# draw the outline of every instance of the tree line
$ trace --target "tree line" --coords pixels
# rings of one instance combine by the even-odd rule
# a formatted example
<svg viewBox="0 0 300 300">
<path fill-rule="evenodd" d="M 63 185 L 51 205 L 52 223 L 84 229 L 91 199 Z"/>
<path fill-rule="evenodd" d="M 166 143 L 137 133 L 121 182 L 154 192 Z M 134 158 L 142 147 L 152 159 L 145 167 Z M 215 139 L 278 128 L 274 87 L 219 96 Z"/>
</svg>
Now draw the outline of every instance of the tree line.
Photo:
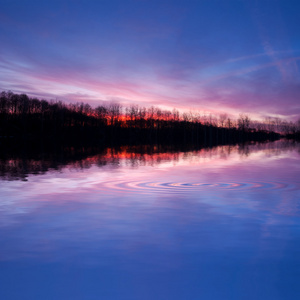
<svg viewBox="0 0 300 300">
<path fill-rule="evenodd" d="M 110 144 L 124 144 L 185 143 L 210 145 L 234 143 L 252 140 L 258 141 L 279 139 L 282 134 L 293 136 L 299 136 L 299 127 L 295 124 L 278 123 L 266 125 L 262 123 L 252 121 L 248 115 L 241 114 L 237 120 L 233 120 L 225 114 L 215 117 L 211 115 L 202 115 L 195 111 L 180 113 L 177 109 L 167 110 L 152 106 L 147 108 L 136 105 L 124 107 L 118 103 L 112 102 L 100 105 L 94 108 L 86 103 L 64 103 L 60 101 L 48 101 L 29 97 L 25 94 L 15 94 L 11 92 L 0 92 L 0 133 L 1 141 L 9 139 L 26 141 L 41 140 L 52 142 L 90 142 Z M 282 128 L 285 128 L 283 133 Z"/>
</svg>

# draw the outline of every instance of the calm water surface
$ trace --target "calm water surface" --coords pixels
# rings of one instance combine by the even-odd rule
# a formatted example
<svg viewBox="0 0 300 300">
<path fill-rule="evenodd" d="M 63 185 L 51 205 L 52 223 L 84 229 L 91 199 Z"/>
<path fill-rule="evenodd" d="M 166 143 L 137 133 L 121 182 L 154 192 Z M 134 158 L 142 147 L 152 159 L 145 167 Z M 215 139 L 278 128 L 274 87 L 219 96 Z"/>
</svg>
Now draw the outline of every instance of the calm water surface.
<svg viewBox="0 0 300 300">
<path fill-rule="evenodd" d="M 133 153 L 129 151 L 111 151 L 54 169 L 47 168 L 40 172 L 41 162 L 12 159 L 1 162 L 0 205 L 0 299 L 191 299 L 300 299 L 300 158 L 298 145 L 280 141 L 275 143 L 242 147 L 225 146 L 213 149 L 190 152 L 145 154 Z"/>
</svg>

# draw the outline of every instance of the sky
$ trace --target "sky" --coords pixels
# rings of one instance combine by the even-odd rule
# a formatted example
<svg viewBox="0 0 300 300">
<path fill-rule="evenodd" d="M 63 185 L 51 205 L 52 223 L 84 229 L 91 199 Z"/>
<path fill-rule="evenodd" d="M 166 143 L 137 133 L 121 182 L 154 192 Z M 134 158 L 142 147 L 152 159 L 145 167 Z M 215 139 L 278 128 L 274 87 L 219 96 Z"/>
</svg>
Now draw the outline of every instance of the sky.
<svg viewBox="0 0 300 300">
<path fill-rule="evenodd" d="M 95 107 L 105 101 L 113 101 L 125 105 L 136 104 L 147 107 L 153 105 L 171 109 L 198 110 L 203 113 L 237 115 L 244 112 L 254 118 L 277 117 L 297 121 L 300 117 L 300 20 L 299 16 L 300 4 L 299 0 L 208 0 L 159 0 L 101 0 L 97 1 L 87 0 L 48 0 L 0 0 L 0 91 L 11 91 L 49 100 L 56 99 L 68 102 L 86 102 Z"/>
</svg>

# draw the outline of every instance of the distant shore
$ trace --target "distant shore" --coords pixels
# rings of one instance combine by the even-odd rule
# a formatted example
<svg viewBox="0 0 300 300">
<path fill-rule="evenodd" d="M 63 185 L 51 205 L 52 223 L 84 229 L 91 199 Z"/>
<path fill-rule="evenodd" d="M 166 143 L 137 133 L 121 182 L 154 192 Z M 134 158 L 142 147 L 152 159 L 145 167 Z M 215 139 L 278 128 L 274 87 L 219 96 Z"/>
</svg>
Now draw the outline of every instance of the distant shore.
<svg viewBox="0 0 300 300">
<path fill-rule="evenodd" d="M 167 111 L 156 107 L 145 108 L 134 105 L 127 107 L 123 107 L 119 104 L 111 103 L 93 108 L 88 104 L 81 103 L 73 104 L 68 104 L 60 102 L 50 102 L 29 97 L 24 94 L 14 94 L 10 92 L 1 92 L 0 97 L 0 144 L 34 144 L 38 143 L 51 144 L 78 145 L 82 144 L 107 146 L 116 145 L 160 144 L 165 145 L 193 144 L 202 147 L 241 143 L 252 141 L 259 142 L 272 141 L 285 137 L 292 139 L 299 139 L 299 129 L 294 126 L 285 127 L 285 134 L 265 129 L 260 125 L 251 121 L 248 115 L 240 115 L 239 120 L 233 120 L 224 115 L 218 119 L 212 117 L 208 118 L 192 112 L 180 114 L 178 110 Z"/>
</svg>

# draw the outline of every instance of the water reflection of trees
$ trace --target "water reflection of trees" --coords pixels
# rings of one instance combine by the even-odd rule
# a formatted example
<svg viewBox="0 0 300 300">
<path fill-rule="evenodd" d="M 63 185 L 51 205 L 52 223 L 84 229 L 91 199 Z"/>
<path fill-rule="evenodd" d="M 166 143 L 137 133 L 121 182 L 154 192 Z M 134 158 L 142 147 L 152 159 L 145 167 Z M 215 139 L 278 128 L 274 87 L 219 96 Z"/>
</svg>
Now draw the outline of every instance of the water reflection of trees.
<svg viewBox="0 0 300 300">
<path fill-rule="evenodd" d="M 51 171 L 58 172 L 65 168 L 77 170 L 90 168 L 92 166 L 116 168 L 123 166 L 128 166 L 134 168 L 142 166 L 154 166 L 167 162 L 192 161 L 208 161 L 216 158 L 224 160 L 230 158 L 232 153 L 238 153 L 239 156 L 246 158 L 255 153 L 263 151 L 266 155 L 273 156 L 279 155 L 284 151 L 290 150 L 298 148 L 298 143 L 286 140 L 282 140 L 271 143 L 250 143 L 239 145 L 226 145 L 210 148 L 199 148 L 187 145 L 174 147 L 170 146 L 152 145 L 123 146 L 112 148 L 84 147 L 66 147 L 41 153 L 37 152 L 25 151 L 22 152 L 14 151 L 0 153 L 0 178 L 3 180 L 27 180 L 28 175 L 40 175 Z"/>
</svg>

